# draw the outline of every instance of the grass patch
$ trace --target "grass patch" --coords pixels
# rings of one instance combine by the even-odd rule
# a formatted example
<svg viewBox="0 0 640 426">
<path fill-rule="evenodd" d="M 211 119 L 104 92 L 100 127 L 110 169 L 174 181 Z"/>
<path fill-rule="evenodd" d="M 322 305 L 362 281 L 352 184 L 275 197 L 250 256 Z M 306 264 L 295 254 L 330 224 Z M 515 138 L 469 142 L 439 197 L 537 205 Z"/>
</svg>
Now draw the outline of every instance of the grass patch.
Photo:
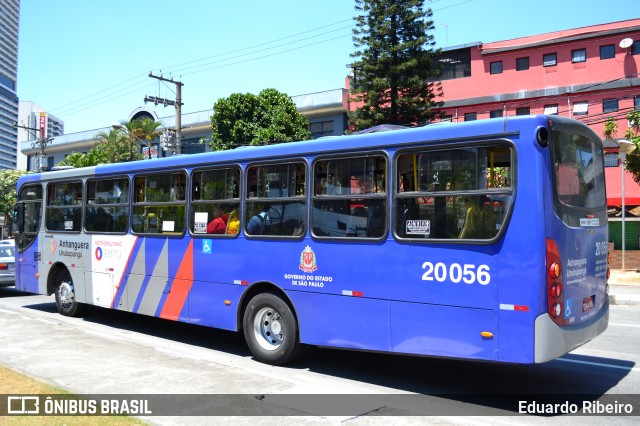
<svg viewBox="0 0 640 426">
<path fill-rule="evenodd" d="M 114 426 L 144 425 L 147 424 L 138 419 L 126 416 L 0 416 L 0 425 L 26 425 L 52 425 L 52 424 L 73 426 L 78 425 L 101 426 L 105 425 Z M 0 395 L 7 394 L 13 395 L 44 394 L 64 394 L 71 395 L 73 394 L 65 390 L 39 381 L 2 366 L 0 366 Z"/>
</svg>

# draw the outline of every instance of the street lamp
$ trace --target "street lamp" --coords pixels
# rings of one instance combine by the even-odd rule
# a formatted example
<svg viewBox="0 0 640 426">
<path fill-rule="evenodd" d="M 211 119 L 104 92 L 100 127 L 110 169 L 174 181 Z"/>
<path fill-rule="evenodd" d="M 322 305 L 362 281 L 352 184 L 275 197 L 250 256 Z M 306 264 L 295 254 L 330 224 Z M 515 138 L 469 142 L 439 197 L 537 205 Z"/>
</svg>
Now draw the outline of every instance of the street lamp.
<svg viewBox="0 0 640 426">
<path fill-rule="evenodd" d="M 621 183 L 622 215 L 621 219 L 622 235 L 622 271 L 626 270 L 625 269 L 625 176 L 624 172 L 625 168 L 625 162 L 626 156 L 635 150 L 636 148 L 635 144 L 628 140 L 624 139 L 619 139 L 615 141 L 618 144 L 621 161 L 621 171 L 622 179 Z"/>
</svg>

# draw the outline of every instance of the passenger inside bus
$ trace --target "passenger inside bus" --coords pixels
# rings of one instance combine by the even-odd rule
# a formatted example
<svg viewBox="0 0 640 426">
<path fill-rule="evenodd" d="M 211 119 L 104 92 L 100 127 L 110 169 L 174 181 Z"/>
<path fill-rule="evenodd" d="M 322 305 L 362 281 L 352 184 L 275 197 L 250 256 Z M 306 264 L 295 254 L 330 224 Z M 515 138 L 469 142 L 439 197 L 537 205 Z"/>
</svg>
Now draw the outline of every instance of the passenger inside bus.
<svg viewBox="0 0 640 426">
<path fill-rule="evenodd" d="M 496 234 L 496 217 L 488 197 L 484 196 L 475 196 L 470 199 L 471 205 L 468 209 L 466 214 L 463 228 L 459 238 L 463 239 L 492 239 Z"/>
<path fill-rule="evenodd" d="M 265 233 L 266 225 L 270 224 L 268 213 L 270 207 L 267 205 L 263 205 L 259 213 L 250 218 L 247 224 L 246 230 L 249 235 L 261 235 Z"/>
<path fill-rule="evenodd" d="M 222 211 L 222 209 L 218 206 L 214 206 L 212 212 L 213 216 L 213 220 L 207 225 L 207 233 L 212 234 L 225 234 L 227 231 L 227 227 L 228 215 Z"/>
</svg>

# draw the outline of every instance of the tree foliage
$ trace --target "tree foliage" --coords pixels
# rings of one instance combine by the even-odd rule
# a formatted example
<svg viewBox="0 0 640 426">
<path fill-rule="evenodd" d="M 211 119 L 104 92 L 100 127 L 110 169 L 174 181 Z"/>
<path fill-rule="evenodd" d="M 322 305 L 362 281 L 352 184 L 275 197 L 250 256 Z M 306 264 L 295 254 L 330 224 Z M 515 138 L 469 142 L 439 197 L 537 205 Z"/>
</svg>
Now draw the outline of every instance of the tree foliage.
<svg viewBox="0 0 640 426">
<path fill-rule="evenodd" d="M 134 120 L 130 123 L 134 123 L 133 129 L 133 133 L 136 138 L 140 141 L 145 144 L 148 149 L 148 158 L 151 159 L 151 152 L 152 142 L 156 139 L 162 135 L 163 131 L 159 130 L 159 127 L 163 124 L 150 118 L 146 117 L 140 120 Z"/>
<path fill-rule="evenodd" d="M 0 171 L 0 213 L 4 213 L 6 219 L 5 222 L 7 229 L 11 229 L 13 204 L 15 204 L 17 196 L 16 189 L 17 182 L 20 177 L 28 173 L 28 172 L 21 170 L 14 170 L 6 169 Z"/>
<path fill-rule="evenodd" d="M 145 120 L 121 121 L 121 127 L 113 129 L 108 132 L 101 131 L 96 135 L 97 143 L 87 154 L 76 152 L 71 153 L 62 161 L 56 165 L 60 166 L 87 167 L 102 164 L 126 162 L 139 160 L 143 158 L 142 154 L 138 151 L 138 143 L 143 140 L 146 143 L 151 134 L 154 138 L 158 137 L 161 132 L 157 131 L 157 127 L 162 123 L 152 126 L 141 122 Z M 150 121 L 154 120 L 146 119 Z"/>
<path fill-rule="evenodd" d="M 359 130 L 381 124 L 417 125 L 426 123 L 431 115 L 431 109 L 441 106 L 441 102 L 435 102 L 436 97 L 443 95 L 441 85 L 431 80 L 441 74 L 436 57 L 439 51 L 434 49 L 435 44 L 434 37 L 431 33 L 435 29 L 430 7 L 425 9 L 423 0 L 356 0 L 355 10 L 361 14 L 355 16 L 356 26 L 353 31 L 355 51 L 351 56 L 356 59 L 352 66 L 354 70 L 354 81 L 351 86 L 352 102 L 363 103 L 350 117 L 351 123 Z"/>
<path fill-rule="evenodd" d="M 632 175 L 635 182 L 640 184 L 640 111 L 633 111 L 627 115 L 627 119 L 631 126 L 625 131 L 625 138 L 630 141 L 633 142 L 636 148 L 632 153 L 626 156 L 625 167 Z"/>
<path fill-rule="evenodd" d="M 311 139 L 307 118 L 298 112 L 295 104 L 289 96 L 274 89 L 264 89 L 258 95 L 234 93 L 227 98 L 219 99 L 214 105 L 211 120 L 212 132 L 211 147 L 214 151 L 230 149 L 243 145 L 248 145 L 252 146 Z"/>
</svg>

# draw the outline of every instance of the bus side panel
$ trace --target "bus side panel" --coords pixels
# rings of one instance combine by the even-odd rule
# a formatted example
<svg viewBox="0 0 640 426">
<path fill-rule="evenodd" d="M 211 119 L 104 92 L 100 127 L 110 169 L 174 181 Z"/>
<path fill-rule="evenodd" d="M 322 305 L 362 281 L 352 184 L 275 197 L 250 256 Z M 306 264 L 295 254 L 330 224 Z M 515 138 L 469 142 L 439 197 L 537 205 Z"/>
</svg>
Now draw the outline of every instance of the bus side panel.
<svg viewBox="0 0 640 426">
<path fill-rule="evenodd" d="M 240 285 L 229 285 L 207 282 L 195 281 L 191 287 L 188 298 L 188 312 L 189 322 L 200 325 L 214 327 L 227 330 L 237 331 L 236 314 L 239 301 L 243 293 L 248 288 Z M 225 301 L 231 302 L 228 305 Z"/>
<path fill-rule="evenodd" d="M 359 349 L 376 351 L 389 351 L 389 302 L 385 300 L 368 299 L 358 297 L 299 292 L 288 292 L 298 315 L 301 342 L 314 345 L 322 346 Z"/>
<path fill-rule="evenodd" d="M 546 312 L 545 295 L 546 290 L 545 271 L 545 206 L 548 202 L 544 195 L 550 192 L 539 188 L 546 189 L 542 178 L 544 153 L 538 152 L 544 149 L 533 139 L 518 142 L 518 169 L 517 194 L 508 228 L 501 243 L 498 269 L 499 273 L 498 310 L 500 335 L 498 361 L 524 363 L 534 363 L 534 325 L 536 317 Z M 526 136 L 534 131 L 523 131 Z"/>
<path fill-rule="evenodd" d="M 390 302 L 390 329 L 391 351 L 401 353 L 470 358 L 488 360 L 495 360 L 497 355 L 497 340 L 500 335 L 483 337 L 482 332 L 494 333 L 497 328 L 497 318 L 494 310 L 475 309 L 458 307 L 421 304 L 402 302 Z"/>
</svg>

